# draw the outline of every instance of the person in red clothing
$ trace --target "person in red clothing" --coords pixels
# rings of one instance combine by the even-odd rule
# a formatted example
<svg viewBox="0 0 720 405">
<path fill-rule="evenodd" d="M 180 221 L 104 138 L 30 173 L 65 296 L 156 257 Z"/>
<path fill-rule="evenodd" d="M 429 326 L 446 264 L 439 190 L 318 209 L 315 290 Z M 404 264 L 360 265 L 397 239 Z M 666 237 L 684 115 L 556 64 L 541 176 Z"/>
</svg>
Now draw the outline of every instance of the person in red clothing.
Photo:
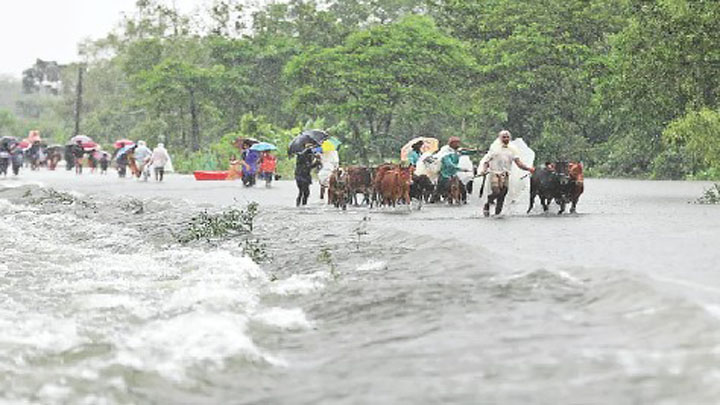
<svg viewBox="0 0 720 405">
<path fill-rule="evenodd" d="M 276 167 L 277 163 L 277 158 L 268 151 L 265 151 L 261 153 L 259 168 L 259 173 L 260 179 L 265 180 L 266 187 L 269 188 L 271 187 L 271 183 L 275 174 Z"/>
</svg>

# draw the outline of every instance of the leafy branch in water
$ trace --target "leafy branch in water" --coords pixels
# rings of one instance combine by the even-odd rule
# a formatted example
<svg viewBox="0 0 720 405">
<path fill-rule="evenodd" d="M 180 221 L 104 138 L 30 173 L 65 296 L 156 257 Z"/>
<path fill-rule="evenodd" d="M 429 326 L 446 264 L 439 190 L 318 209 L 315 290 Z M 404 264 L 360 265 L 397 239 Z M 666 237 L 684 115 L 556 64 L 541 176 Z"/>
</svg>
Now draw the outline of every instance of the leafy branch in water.
<svg viewBox="0 0 720 405">
<path fill-rule="evenodd" d="M 330 273 L 336 281 L 339 277 L 339 273 L 330 249 L 326 247 L 323 247 L 318 255 L 317 260 L 319 263 L 327 265 L 329 268 Z"/>
<path fill-rule="evenodd" d="M 702 196 L 695 201 L 698 204 L 720 204 L 720 183 L 715 183 L 713 186 L 707 189 L 703 192 Z"/>
<path fill-rule="evenodd" d="M 204 239 L 209 242 L 213 240 L 221 240 L 230 238 L 235 236 L 248 234 L 252 232 L 254 220 L 258 212 L 258 204 L 253 202 L 249 204 L 245 210 L 234 208 L 214 214 L 204 211 L 191 218 L 184 228 L 176 238 L 180 243 L 187 243 Z"/>
</svg>

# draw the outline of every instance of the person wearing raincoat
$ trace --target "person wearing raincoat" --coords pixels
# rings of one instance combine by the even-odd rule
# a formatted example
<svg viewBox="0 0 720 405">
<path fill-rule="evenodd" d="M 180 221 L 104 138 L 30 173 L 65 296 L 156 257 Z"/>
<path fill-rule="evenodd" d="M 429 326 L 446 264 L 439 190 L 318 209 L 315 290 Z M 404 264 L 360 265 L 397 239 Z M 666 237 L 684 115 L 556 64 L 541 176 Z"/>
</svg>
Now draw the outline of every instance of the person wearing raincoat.
<svg viewBox="0 0 720 405">
<path fill-rule="evenodd" d="M 330 177 L 335 170 L 339 168 L 340 163 L 337 148 L 331 142 L 326 140 L 322 143 L 320 147 L 314 149 L 315 151 L 320 152 L 320 169 L 318 172 L 318 179 L 321 186 L 320 193 L 320 199 L 324 199 L 325 191 L 329 185 L 329 181 Z"/>
<path fill-rule="evenodd" d="M 495 215 L 501 214 L 505 198 L 508 192 L 509 180 L 513 162 L 521 169 L 534 174 L 534 167 L 526 165 L 521 161 L 516 150 L 510 146 L 511 135 L 509 131 L 504 130 L 499 132 L 500 147 L 496 150 L 490 150 L 488 159 L 484 163 L 481 175 L 485 175 L 489 177 L 491 191 L 483 208 L 483 216 L 488 217 L 491 204 L 495 203 Z"/>
<path fill-rule="evenodd" d="M 152 152 L 151 159 L 149 164 L 153 166 L 155 177 L 156 182 L 162 182 L 164 177 L 165 169 L 166 165 L 170 164 L 170 158 L 169 154 L 165 148 L 163 143 L 158 143 L 156 147 Z"/>
<path fill-rule="evenodd" d="M 149 164 L 151 159 L 152 152 L 147 146 L 145 141 L 141 140 L 137 142 L 137 146 L 134 151 L 134 157 L 137 168 L 134 174 L 138 178 L 140 178 L 145 169 L 145 166 Z M 147 178 L 144 179 L 147 180 Z"/>
</svg>

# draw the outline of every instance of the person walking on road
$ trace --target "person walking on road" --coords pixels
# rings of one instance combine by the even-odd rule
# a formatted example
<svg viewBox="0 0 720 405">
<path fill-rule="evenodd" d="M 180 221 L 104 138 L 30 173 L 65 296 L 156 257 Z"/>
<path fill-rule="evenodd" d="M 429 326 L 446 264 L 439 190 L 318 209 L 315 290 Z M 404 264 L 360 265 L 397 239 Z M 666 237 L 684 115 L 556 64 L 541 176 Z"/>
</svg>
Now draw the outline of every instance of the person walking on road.
<svg viewBox="0 0 720 405">
<path fill-rule="evenodd" d="M 158 182 L 162 182 L 164 177 L 165 167 L 170 160 L 170 156 L 165 148 L 163 143 L 158 143 L 155 149 L 153 150 L 150 163 L 154 169 L 155 179 Z"/>
<path fill-rule="evenodd" d="M 521 169 L 532 173 L 535 171 L 534 167 L 525 165 L 518 156 L 514 148 L 509 145 L 511 138 L 510 132 L 506 130 L 501 130 L 498 136 L 501 142 L 501 147 L 491 153 L 484 165 L 482 175 L 486 175 L 490 177 L 490 181 L 491 191 L 483 208 L 483 216 L 488 217 L 491 204 L 495 203 L 495 215 L 499 215 L 502 211 L 505 198 L 508 192 L 509 178 L 513 162 Z"/>
</svg>

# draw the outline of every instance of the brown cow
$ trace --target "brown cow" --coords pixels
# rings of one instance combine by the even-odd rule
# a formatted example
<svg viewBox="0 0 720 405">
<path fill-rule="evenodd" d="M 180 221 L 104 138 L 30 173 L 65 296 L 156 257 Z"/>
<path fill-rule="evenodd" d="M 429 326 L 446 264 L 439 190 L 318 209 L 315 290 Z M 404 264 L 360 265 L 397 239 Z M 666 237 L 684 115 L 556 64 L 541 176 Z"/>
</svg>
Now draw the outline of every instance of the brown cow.
<svg viewBox="0 0 720 405">
<path fill-rule="evenodd" d="M 371 200 L 371 195 L 373 191 L 373 178 L 371 169 L 363 166 L 351 166 L 346 169 L 348 178 L 348 190 L 350 199 L 356 207 L 358 205 L 357 198 L 357 193 L 362 193 L 364 196 L 362 204 L 366 203 L 370 204 Z"/>
<path fill-rule="evenodd" d="M 328 180 L 328 204 L 332 204 L 337 208 L 347 209 L 347 205 L 349 198 L 348 176 L 346 170 L 339 168 L 333 171 Z"/>
<path fill-rule="evenodd" d="M 570 213 L 575 213 L 578 200 L 580 196 L 584 191 L 584 183 L 583 166 L 581 162 L 568 162 L 568 173 L 570 181 L 570 188 L 568 194 L 568 198 L 571 203 Z"/>
<path fill-rule="evenodd" d="M 410 201 L 409 191 L 412 179 L 412 170 L 409 168 L 398 168 L 390 169 L 385 171 L 380 182 L 380 187 L 381 203 L 394 206 L 395 207 L 398 201 L 402 199 L 409 205 Z"/>
<path fill-rule="evenodd" d="M 382 205 L 381 190 L 381 185 L 385 175 L 390 171 L 398 168 L 398 165 L 390 163 L 385 163 L 375 168 L 374 175 L 372 181 L 372 200 L 370 204 L 371 209 L 375 205 Z"/>
</svg>

